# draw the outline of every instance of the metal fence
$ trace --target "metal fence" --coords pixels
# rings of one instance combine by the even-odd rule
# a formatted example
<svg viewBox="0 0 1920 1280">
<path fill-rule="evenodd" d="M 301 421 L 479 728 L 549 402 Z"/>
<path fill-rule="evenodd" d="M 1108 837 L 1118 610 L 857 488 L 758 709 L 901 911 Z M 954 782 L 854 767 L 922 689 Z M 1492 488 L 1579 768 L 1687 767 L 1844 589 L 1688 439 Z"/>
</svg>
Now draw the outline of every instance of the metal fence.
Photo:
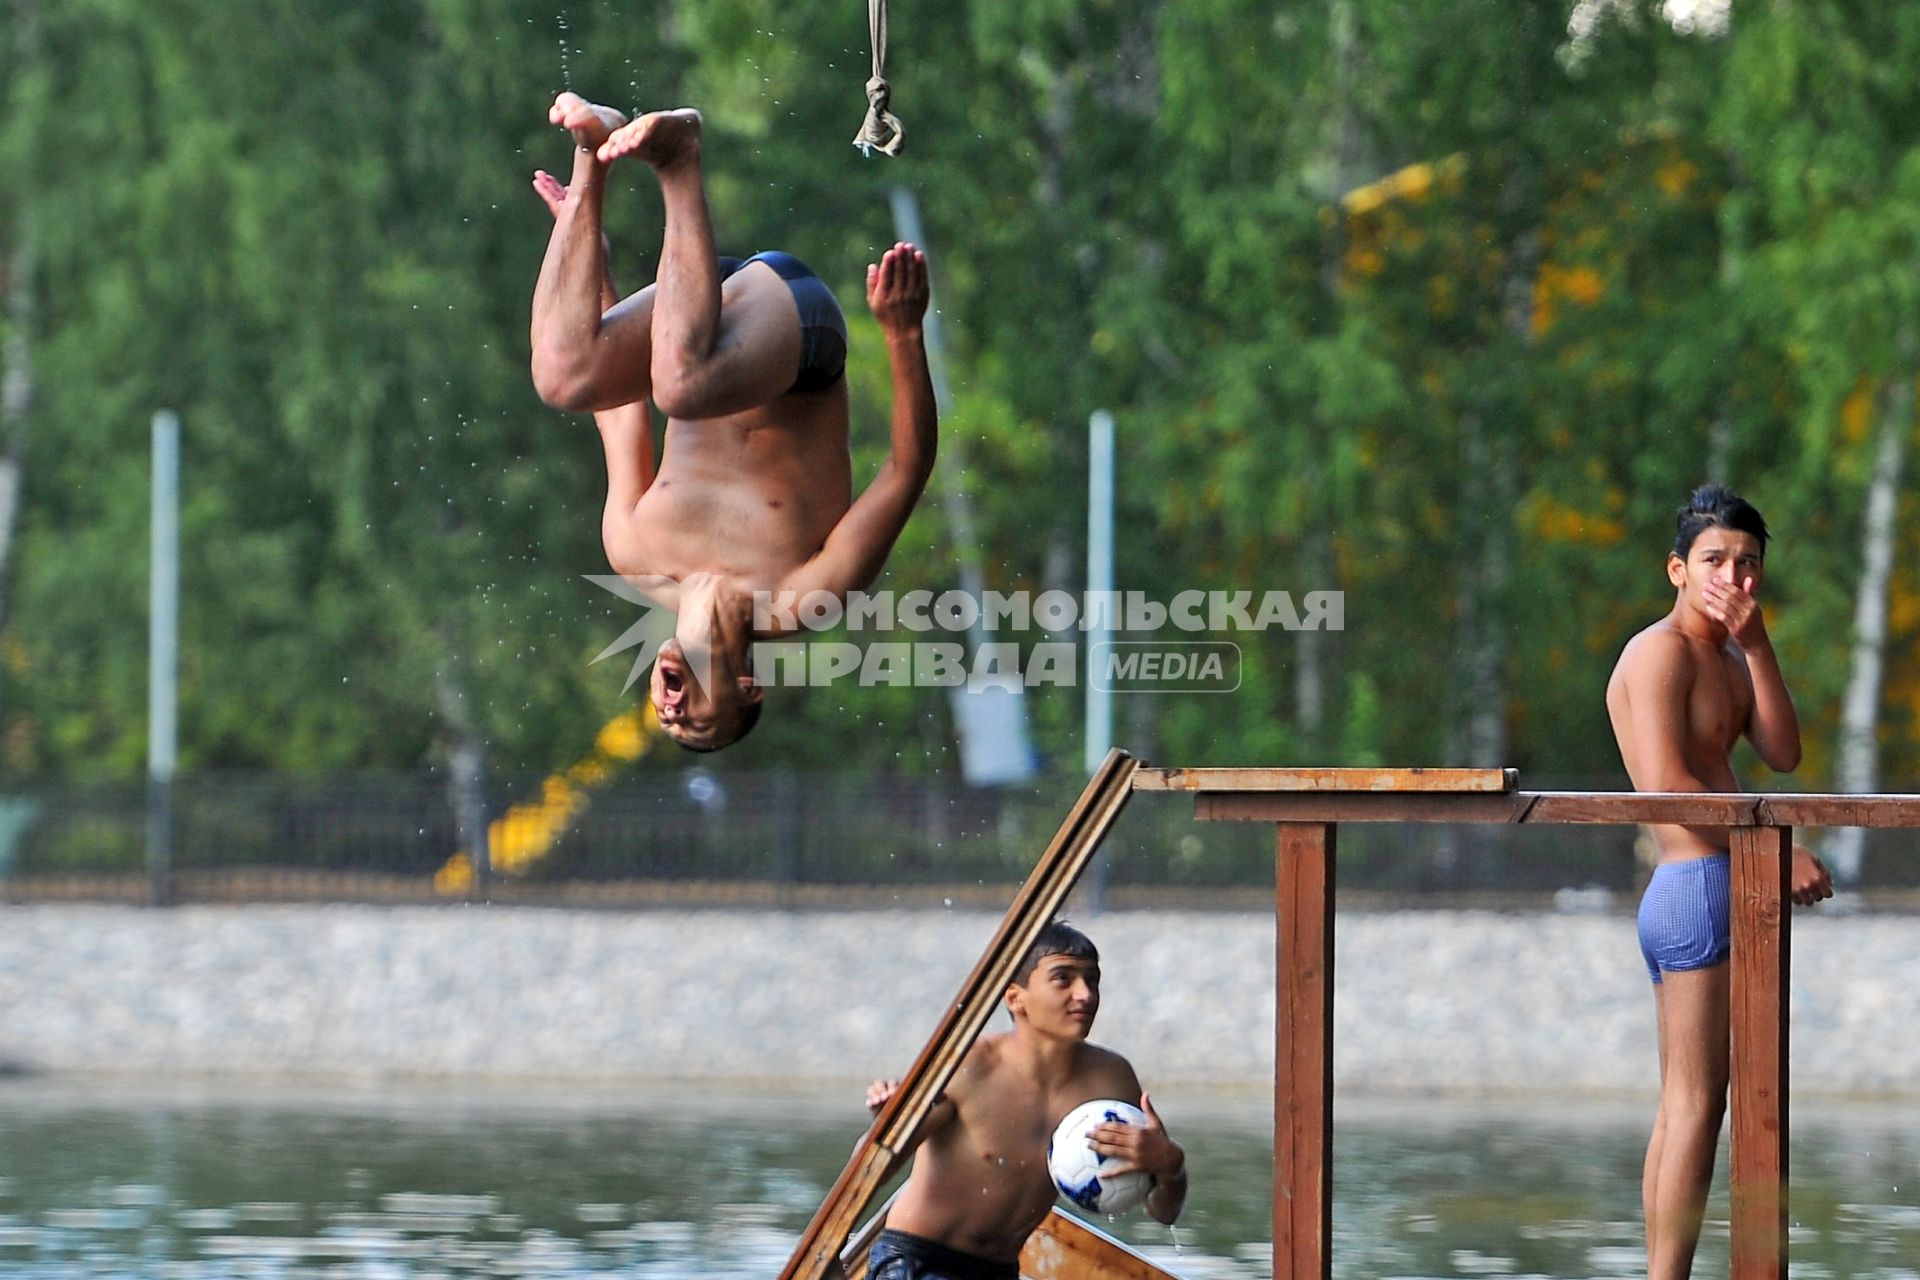
<svg viewBox="0 0 1920 1280">
<path fill-rule="evenodd" d="M 634 773 L 579 797 L 524 860 L 503 860 L 488 886 L 494 895 L 633 902 L 770 897 L 774 900 L 853 901 L 869 890 L 888 901 L 972 894 L 998 899 L 1023 878 L 1083 784 L 1076 776 L 1013 789 L 975 790 L 938 778 L 864 778 L 831 773 L 690 771 Z M 184 777 L 176 787 L 174 881 L 181 897 L 436 897 L 435 878 L 460 848 L 445 778 L 423 773 L 335 776 L 218 774 Z M 1342 828 L 1338 860 L 1341 891 L 1415 896 L 1579 893 L 1631 893 L 1643 873 L 1632 832 L 1613 829 L 1355 826 Z M 146 893 L 146 796 L 142 785 L 17 784 L 0 787 L 0 891 L 9 897 L 141 897 Z M 1106 846 L 1101 883 L 1120 900 L 1250 900 L 1271 891 L 1273 837 L 1262 824 L 1197 824 L 1185 798 L 1141 796 L 1129 807 Z M 1908 893 L 1920 885 L 1920 835 L 1874 832 L 1860 883 L 1869 889 Z M 493 782 L 489 810 L 499 816 L 542 799 L 542 779 Z M 1530 787 L 1581 789 L 1592 781 L 1527 778 Z"/>
</svg>

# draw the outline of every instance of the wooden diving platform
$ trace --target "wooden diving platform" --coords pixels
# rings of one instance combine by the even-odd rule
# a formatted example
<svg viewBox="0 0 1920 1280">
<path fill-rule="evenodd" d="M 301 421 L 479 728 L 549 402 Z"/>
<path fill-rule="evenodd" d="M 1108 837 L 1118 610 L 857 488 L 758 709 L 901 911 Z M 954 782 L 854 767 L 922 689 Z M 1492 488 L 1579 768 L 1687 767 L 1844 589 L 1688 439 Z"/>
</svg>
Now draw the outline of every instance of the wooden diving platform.
<svg viewBox="0 0 1920 1280">
<path fill-rule="evenodd" d="M 1151 768 L 1116 750 L 1104 761 L 1036 864 L 991 942 L 893 1097 L 864 1136 L 781 1274 L 781 1280 L 825 1280 L 864 1268 L 865 1250 L 883 1215 L 854 1235 L 886 1180 L 898 1170 L 938 1095 L 984 1027 L 1024 953 L 1061 905 L 1133 792 L 1190 794 L 1199 821 L 1270 821 L 1275 827 L 1277 949 L 1273 1274 L 1276 1280 L 1331 1280 L 1331 1198 L 1334 861 L 1338 823 L 1681 824 L 1729 827 L 1732 909 L 1731 1014 L 1732 1280 L 1787 1280 L 1789 881 L 1793 827 L 1920 828 L 1920 796 L 1524 791 L 1512 769 L 1412 768 Z M 1021 1262 L 1028 1280 L 1159 1280 L 1167 1273 L 1106 1234 L 1056 1209 L 1031 1240 Z"/>
</svg>

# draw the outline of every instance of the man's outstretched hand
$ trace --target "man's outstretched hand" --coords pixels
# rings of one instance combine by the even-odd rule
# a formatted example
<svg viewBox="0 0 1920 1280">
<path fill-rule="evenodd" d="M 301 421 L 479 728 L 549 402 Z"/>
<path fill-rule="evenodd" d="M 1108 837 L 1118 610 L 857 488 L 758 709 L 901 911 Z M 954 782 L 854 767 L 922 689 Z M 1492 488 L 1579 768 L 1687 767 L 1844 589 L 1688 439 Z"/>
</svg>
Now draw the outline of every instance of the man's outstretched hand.
<svg viewBox="0 0 1920 1280">
<path fill-rule="evenodd" d="M 543 170 L 535 170 L 531 185 L 554 218 L 558 219 L 570 196 L 569 188 L 552 175 Z M 603 258 L 611 258 L 611 250 L 607 236 L 603 230 L 601 236 Z M 610 307 L 617 298 L 609 282 L 608 297 L 603 298 L 603 305 Z"/>
<path fill-rule="evenodd" d="M 869 265 L 867 272 L 867 293 L 869 306 L 882 328 L 892 334 L 913 334 L 920 330 L 930 300 L 930 286 L 926 255 L 913 244 L 901 242 L 889 249 L 878 264 Z"/>
<path fill-rule="evenodd" d="M 551 214 L 557 218 L 568 196 L 568 188 L 544 170 L 536 170 L 532 180 L 532 187 L 545 204 Z"/>
</svg>

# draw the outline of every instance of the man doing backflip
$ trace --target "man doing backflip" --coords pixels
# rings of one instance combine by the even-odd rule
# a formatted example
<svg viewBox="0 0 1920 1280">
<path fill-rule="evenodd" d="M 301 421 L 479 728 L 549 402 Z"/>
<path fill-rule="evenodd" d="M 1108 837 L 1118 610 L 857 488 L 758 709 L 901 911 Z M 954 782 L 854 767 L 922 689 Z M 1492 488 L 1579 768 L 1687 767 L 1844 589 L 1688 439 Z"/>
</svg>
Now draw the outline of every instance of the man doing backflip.
<svg viewBox="0 0 1920 1280">
<path fill-rule="evenodd" d="M 1731 792 L 1739 790 L 1729 753 L 1743 733 L 1767 767 L 1786 773 L 1801 761 L 1799 725 L 1755 597 L 1763 580 L 1768 529 L 1757 509 L 1719 485 L 1700 488 L 1679 513 L 1676 541 L 1667 558 L 1667 577 L 1678 593 L 1670 613 L 1629 640 L 1607 685 L 1606 703 L 1619 750 L 1635 791 Z M 1726 1105 L 1729 1067 L 1730 882 L 1727 828 L 1662 824 L 1653 828 L 1661 855 L 1639 910 L 1639 939 L 1657 1000 L 1661 1097 L 1642 1173 L 1650 1280 L 1673 1280 L 1690 1275 Z M 1793 847 L 1790 889 L 1794 902 L 1807 906 L 1832 895 L 1828 873 L 1811 852 Z"/>
<path fill-rule="evenodd" d="M 764 252 L 742 261 L 717 256 L 701 177 L 702 119 L 690 109 L 650 113 L 630 122 L 617 111 L 563 92 L 548 113 L 575 141 L 570 183 L 538 173 L 534 184 L 556 218 L 531 305 L 532 373 L 540 397 L 556 407 L 595 412 L 609 471 L 601 539 L 613 569 L 679 616 L 675 639 L 662 646 L 649 693 L 664 729 L 685 747 L 710 751 L 738 739 L 757 719 L 763 691 L 749 668 L 756 595 L 825 591 L 842 598 L 876 578 L 932 471 L 937 419 L 921 332 L 930 290 L 925 256 L 912 245 L 896 244 L 867 273 L 868 302 L 885 335 L 893 377 L 892 451 L 873 481 L 855 502 L 848 449 L 847 329 L 831 290 L 804 265 L 786 253 Z M 607 268 L 601 213 L 607 167 L 626 155 L 646 162 L 658 178 L 665 205 L 665 235 L 654 284 L 620 301 Z M 669 420 L 656 470 L 648 400 Z"/>
<path fill-rule="evenodd" d="M 1103 1124 L 1090 1131 L 1091 1146 L 1103 1156 L 1121 1156 L 1125 1165 L 1107 1171 L 1146 1170 L 1154 1179 L 1145 1207 L 1162 1224 L 1176 1221 L 1186 1197 L 1185 1154 L 1166 1132 L 1126 1058 L 1087 1041 L 1100 1001 L 1099 956 L 1091 941 L 1071 926 L 1055 920 L 1043 930 L 1003 997 L 1015 1024 L 1010 1032 L 984 1036 L 973 1045 L 922 1126 L 910 1175 L 887 1213 L 886 1228 L 870 1252 L 869 1280 L 1018 1280 L 1018 1259 L 1026 1240 L 1045 1218 L 1058 1195 L 1046 1163 L 1053 1128 L 1072 1109 L 1090 1100 L 1139 1098 L 1146 1125 Z M 893 1094 L 898 1082 L 881 1079 L 868 1088 L 867 1105 L 877 1112 Z"/>
</svg>

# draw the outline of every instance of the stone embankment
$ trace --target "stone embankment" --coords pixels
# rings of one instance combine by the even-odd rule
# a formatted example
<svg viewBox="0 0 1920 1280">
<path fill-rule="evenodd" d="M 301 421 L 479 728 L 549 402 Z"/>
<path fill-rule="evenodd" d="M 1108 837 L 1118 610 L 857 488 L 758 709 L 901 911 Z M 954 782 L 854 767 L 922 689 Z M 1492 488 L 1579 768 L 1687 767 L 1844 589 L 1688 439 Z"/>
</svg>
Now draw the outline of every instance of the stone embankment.
<svg viewBox="0 0 1920 1280">
<path fill-rule="evenodd" d="M 291 906 L 136 908 L 61 905 L 0 907 L 0 1067 L 27 1073 L 341 1078 L 450 1077 L 596 1082 L 678 1079 L 850 1083 L 907 1067 L 996 927 L 997 915 L 976 911 L 707 911 L 622 913 L 518 908 Z M 1337 932 L 1337 1082 L 1354 1091 L 1648 1091 L 1655 1077 L 1654 1008 L 1629 915 L 1410 911 L 1342 914 Z M 1084 922 L 1102 949 L 1106 983 L 1096 1038 L 1127 1053 L 1147 1082 L 1262 1085 L 1272 1077 L 1273 920 L 1265 914 L 1132 911 Z M 1793 1064 L 1796 1089 L 1829 1093 L 1920 1093 L 1920 918 L 1797 912 L 1793 942 Z"/>
</svg>

